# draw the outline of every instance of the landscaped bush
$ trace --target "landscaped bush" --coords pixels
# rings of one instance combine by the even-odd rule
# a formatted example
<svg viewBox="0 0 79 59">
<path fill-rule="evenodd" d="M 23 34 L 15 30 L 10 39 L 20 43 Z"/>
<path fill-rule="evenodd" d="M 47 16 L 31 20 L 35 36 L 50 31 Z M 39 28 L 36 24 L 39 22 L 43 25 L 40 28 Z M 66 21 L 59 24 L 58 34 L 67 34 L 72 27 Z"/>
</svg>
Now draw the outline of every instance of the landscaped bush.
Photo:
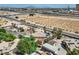
<svg viewBox="0 0 79 59">
<path fill-rule="evenodd" d="M 1 40 L 4 41 L 8 41 L 6 42 L 11 41 L 12 41 L 17 37 L 12 34 L 8 32 L 4 29 L 0 28 L 0 42 Z"/>
<path fill-rule="evenodd" d="M 35 38 L 31 36 L 32 37 L 21 37 L 21 39 L 17 47 L 19 53 L 23 55 L 24 54 L 26 53 L 29 54 L 33 53 L 36 49 L 37 47 L 37 43 L 35 42 Z"/>
<path fill-rule="evenodd" d="M 0 28 L 0 32 L 6 33 L 6 30 L 2 28 Z"/>
</svg>

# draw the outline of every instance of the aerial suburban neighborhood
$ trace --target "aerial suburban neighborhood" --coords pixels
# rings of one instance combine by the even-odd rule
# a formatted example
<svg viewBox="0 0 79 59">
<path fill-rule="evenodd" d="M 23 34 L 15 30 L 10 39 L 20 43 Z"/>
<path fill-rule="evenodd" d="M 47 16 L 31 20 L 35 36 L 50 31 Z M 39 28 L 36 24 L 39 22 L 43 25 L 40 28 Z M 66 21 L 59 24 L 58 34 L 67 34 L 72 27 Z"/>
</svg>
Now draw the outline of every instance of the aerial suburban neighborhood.
<svg viewBox="0 0 79 59">
<path fill-rule="evenodd" d="M 66 8 L 22 8 L 6 7 L 0 7 L 0 55 L 79 55 L 79 4 L 76 4 L 76 7 L 74 8 L 69 7 L 69 6 Z"/>
</svg>

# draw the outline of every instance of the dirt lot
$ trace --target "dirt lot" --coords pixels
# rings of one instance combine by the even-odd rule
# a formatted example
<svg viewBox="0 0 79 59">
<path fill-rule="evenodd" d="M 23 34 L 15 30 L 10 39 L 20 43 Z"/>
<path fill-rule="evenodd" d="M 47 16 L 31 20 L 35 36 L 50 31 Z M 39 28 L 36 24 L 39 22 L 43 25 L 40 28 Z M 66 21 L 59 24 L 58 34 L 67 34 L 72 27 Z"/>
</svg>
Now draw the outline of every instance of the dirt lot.
<svg viewBox="0 0 79 59">
<path fill-rule="evenodd" d="M 51 27 L 55 27 L 62 28 L 64 30 L 68 31 L 79 32 L 79 19 L 77 18 L 71 17 L 67 17 L 63 16 L 65 17 L 59 16 L 50 16 L 39 14 L 37 14 L 33 16 L 29 16 L 28 14 L 23 14 L 25 15 L 16 15 L 19 19 L 24 20 L 28 20 L 34 22 L 38 24 L 40 24 Z M 16 14 L 18 13 L 5 11 L 0 11 L 0 15 L 12 14 Z M 13 18 L 16 16 L 11 16 Z"/>
<path fill-rule="evenodd" d="M 55 27 L 61 28 L 67 31 L 79 32 L 79 19 L 71 18 L 67 17 L 69 18 L 65 17 L 55 16 L 51 16 L 37 15 L 34 16 L 22 15 L 17 16 L 19 17 L 19 19 L 27 20 L 32 21 L 36 23 L 38 23 L 46 26 Z"/>
</svg>

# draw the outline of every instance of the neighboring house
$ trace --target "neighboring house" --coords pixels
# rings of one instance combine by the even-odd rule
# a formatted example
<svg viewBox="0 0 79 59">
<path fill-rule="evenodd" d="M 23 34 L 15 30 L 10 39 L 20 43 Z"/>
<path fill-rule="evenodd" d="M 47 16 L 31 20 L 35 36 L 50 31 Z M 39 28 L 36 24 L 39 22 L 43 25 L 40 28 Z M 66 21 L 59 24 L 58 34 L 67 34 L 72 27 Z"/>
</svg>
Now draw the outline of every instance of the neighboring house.
<svg viewBox="0 0 79 59">
<path fill-rule="evenodd" d="M 51 45 L 47 43 L 46 43 L 42 46 L 42 50 L 48 51 L 54 54 L 55 55 L 66 55 L 66 51 L 62 48 L 60 44 L 59 45 L 57 44 Z"/>
</svg>

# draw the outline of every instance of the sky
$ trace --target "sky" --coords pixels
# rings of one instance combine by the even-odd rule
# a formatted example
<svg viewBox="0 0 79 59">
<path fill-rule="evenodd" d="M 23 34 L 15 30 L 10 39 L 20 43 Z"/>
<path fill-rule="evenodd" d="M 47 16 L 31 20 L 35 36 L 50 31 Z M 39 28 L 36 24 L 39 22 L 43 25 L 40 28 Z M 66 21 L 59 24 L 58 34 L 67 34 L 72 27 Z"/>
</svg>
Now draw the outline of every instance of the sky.
<svg viewBox="0 0 79 59">
<path fill-rule="evenodd" d="M 74 4 L 0 4 L 0 7 L 9 7 L 22 8 L 67 8 L 68 6 L 72 8 L 76 7 L 76 5 Z"/>
</svg>

